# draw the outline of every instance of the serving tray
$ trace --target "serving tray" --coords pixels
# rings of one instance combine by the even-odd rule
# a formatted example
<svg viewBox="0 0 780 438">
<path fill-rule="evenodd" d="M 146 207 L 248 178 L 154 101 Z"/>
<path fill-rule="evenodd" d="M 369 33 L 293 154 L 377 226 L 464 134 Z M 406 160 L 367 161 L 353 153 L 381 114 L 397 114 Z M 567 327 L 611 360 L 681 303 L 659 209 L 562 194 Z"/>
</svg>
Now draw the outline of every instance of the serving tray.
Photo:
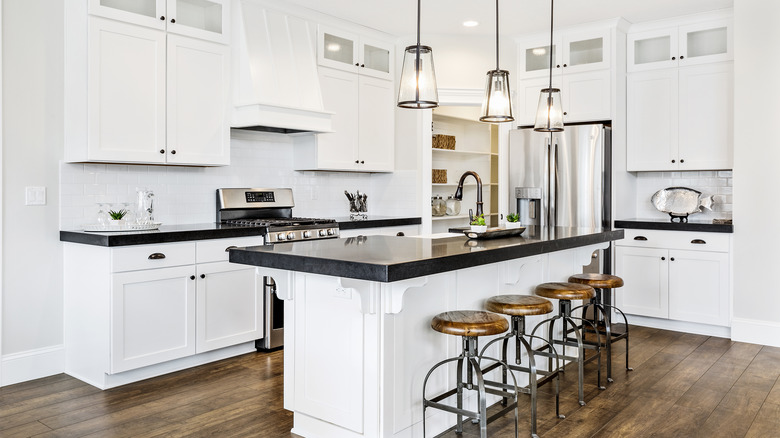
<svg viewBox="0 0 780 438">
<path fill-rule="evenodd" d="M 160 229 L 159 228 L 163 223 L 157 222 L 146 224 L 120 224 L 112 225 L 88 224 L 83 226 L 83 230 L 87 232 L 128 232 Z"/>
<path fill-rule="evenodd" d="M 484 232 L 480 233 L 469 230 L 463 230 L 463 232 L 469 239 L 493 239 L 498 238 L 513 237 L 521 235 L 525 231 L 526 227 L 510 228 L 494 227 L 496 228 L 489 228 Z"/>
</svg>

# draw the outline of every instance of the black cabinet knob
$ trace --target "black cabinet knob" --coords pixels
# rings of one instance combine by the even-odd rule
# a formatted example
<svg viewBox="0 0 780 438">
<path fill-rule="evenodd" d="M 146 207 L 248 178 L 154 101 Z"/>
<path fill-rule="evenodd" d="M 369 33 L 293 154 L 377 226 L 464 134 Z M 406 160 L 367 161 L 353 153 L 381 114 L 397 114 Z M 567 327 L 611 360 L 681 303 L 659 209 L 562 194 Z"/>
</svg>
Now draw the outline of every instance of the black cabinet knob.
<svg viewBox="0 0 780 438">
<path fill-rule="evenodd" d="M 672 163 L 676 163 L 676 160 L 672 159 L 674 160 L 671 160 Z"/>
<path fill-rule="evenodd" d="M 201 274 L 200 277 L 202 279 L 203 279 L 207 276 L 205 274 Z"/>
<path fill-rule="evenodd" d="M 359 63 L 355 63 L 355 66 L 359 66 Z"/>
<path fill-rule="evenodd" d="M 360 67 L 363 68 L 366 66 L 363 64 L 361 64 Z"/>
<path fill-rule="evenodd" d="M 661 260 L 664 261 L 667 259 L 665 257 L 661 257 Z"/>
<path fill-rule="evenodd" d="M 567 66 L 567 64 L 563 64 L 563 67 L 566 68 Z"/>
<path fill-rule="evenodd" d="M 675 261 L 675 258 L 673 257 L 670 258 L 671 261 Z"/>
<path fill-rule="evenodd" d="M 165 16 L 162 16 L 161 15 L 160 20 L 164 21 L 165 20 Z"/>
<path fill-rule="evenodd" d="M 676 57 L 673 57 L 670 59 L 675 60 L 676 60 Z"/>
<path fill-rule="evenodd" d="M 161 153 L 159 154 L 164 154 L 165 152 L 164 148 L 163 150 L 162 148 L 159 152 Z"/>
<path fill-rule="evenodd" d="M 680 58 L 680 60 L 684 59 L 684 56 L 681 55 Z"/>
<path fill-rule="evenodd" d="M 355 160 L 355 163 L 358 164 L 359 164 L 359 160 Z"/>
<path fill-rule="evenodd" d="M 195 280 L 196 277 L 193 275 L 191 276 L 190 277 L 191 280 Z"/>
<path fill-rule="evenodd" d="M 362 160 L 361 159 L 360 164 L 364 164 L 364 161 Z"/>
<path fill-rule="evenodd" d="M 567 112 L 563 112 L 563 115 L 567 115 Z"/>
<path fill-rule="evenodd" d="M 170 21 L 171 23 L 175 23 L 176 22 L 175 19 L 171 19 Z"/>
<path fill-rule="evenodd" d="M 173 150 L 172 149 L 171 154 L 175 155 L 176 154 L 176 150 Z"/>
<path fill-rule="evenodd" d="M 684 159 L 682 159 L 681 158 L 680 163 L 684 163 Z"/>
<path fill-rule="evenodd" d="M 561 66 L 560 65 L 556 65 L 556 68 L 561 68 Z"/>
</svg>

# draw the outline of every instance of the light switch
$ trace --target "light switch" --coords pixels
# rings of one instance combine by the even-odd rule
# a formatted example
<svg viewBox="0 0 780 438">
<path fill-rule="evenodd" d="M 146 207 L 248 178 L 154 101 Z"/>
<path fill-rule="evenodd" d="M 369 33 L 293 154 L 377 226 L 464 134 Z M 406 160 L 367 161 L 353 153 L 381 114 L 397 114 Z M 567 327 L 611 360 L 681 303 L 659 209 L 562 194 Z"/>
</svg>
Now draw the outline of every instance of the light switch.
<svg viewBox="0 0 780 438">
<path fill-rule="evenodd" d="M 30 206 L 39 206 L 46 205 L 46 187 L 31 187 L 29 186 L 25 188 L 25 205 Z"/>
</svg>

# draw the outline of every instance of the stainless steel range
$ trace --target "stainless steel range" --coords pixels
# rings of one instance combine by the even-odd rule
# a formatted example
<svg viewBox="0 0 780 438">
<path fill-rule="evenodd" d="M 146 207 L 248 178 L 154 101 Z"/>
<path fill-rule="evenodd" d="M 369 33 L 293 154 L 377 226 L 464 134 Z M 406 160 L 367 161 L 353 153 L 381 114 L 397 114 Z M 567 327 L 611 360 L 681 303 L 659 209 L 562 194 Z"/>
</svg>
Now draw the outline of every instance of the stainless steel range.
<svg viewBox="0 0 780 438">
<path fill-rule="evenodd" d="M 217 190 L 217 223 L 263 228 L 266 244 L 283 244 L 291 242 L 333 238 L 339 237 L 338 223 L 331 219 L 293 217 L 292 212 L 294 205 L 292 189 L 288 188 L 225 188 Z M 283 302 L 275 295 L 276 287 L 272 277 L 264 277 L 265 338 L 255 341 L 258 349 L 275 349 L 283 346 L 283 333 L 284 321 Z"/>
</svg>

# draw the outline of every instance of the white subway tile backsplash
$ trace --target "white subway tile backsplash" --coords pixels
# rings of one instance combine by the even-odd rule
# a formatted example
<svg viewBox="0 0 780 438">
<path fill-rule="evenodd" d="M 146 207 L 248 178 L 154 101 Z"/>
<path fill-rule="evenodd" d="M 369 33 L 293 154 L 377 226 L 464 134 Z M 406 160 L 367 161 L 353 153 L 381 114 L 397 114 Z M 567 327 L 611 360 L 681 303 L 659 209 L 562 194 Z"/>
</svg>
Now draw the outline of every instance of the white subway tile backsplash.
<svg viewBox="0 0 780 438">
<path fill-rule="evenodd" d="M 650 201 L 651 197 L 657 191 L 669 187 L 688 187 L 699 191 L 706 195 L 715 195 L 714 200 L 713 211 L 706 210 L 691 217 L 697 220 L 710 220 L 714 218 L 732 218 L 732 211 L 733 197 L 731 171 L 692 171 L 688 172 L 637 172 L 637 218 L 669 218 L 666 214 L 657 211 Z"/>
<path fill-rule="evenodd" d="M 198 167 L 60 163 L 60 179 L 61 229 L 74 229 L 95 221 L 98 202 L 133 202 L 137 188 L 146 188 L 155 192 L 155 219 L 166 224 L 203 223 L 213 222 L 215 218 L 215 190 L 221 187 L 289 187 L 293 188 L 296 205 L 293 213 L 299 216 L 332 217 L 349 216 L 349 206 L 343 192 L 360 190 L 368 194 L 369 214 L 388 216 L 419 216 L 415 184 L 417 179 L 416 171 L 400 171 L 390 174 L 371 174 L 340 172 L 293 171 L 293 150 L 289 137 L 262 133 L 239 133 L 231 139 L 231 165 L 222 167 Z"/>
</svg>

